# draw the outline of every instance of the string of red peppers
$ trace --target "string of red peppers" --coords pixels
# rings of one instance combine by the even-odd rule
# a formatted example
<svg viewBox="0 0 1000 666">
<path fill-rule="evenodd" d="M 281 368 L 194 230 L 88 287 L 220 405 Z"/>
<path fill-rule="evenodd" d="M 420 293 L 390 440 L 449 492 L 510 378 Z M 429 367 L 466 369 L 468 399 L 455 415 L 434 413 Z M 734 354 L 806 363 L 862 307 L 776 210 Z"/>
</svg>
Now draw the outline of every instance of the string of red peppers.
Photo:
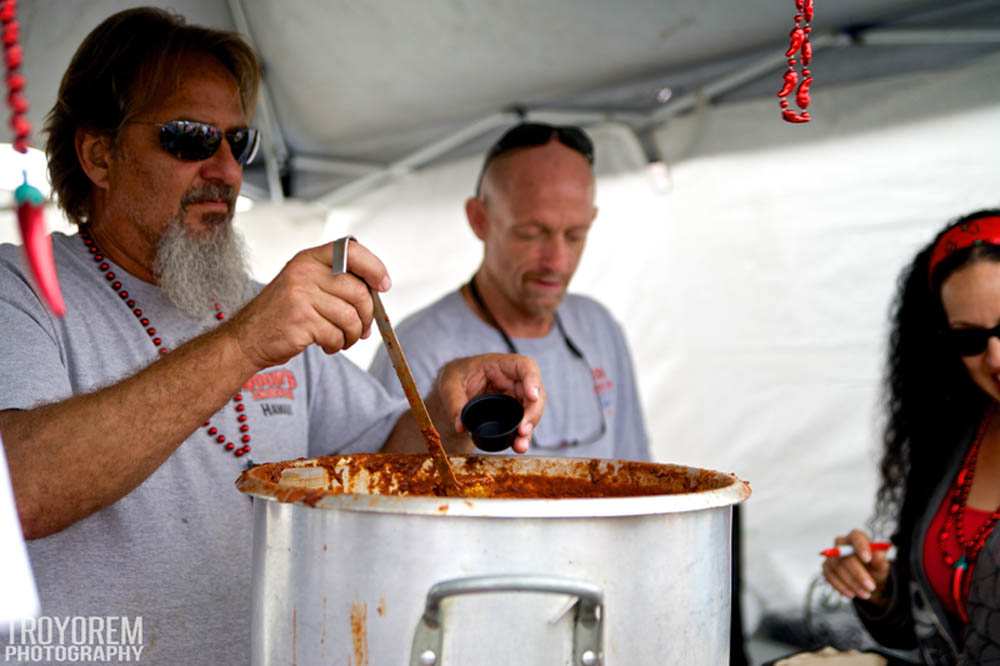
<svg viewBox="0 0 1000 666">
<path fill-rule="evenodd" d="M 23 183 L 14 192 L 18 221 L 24 249 L 30 268 L 42 297 L 54 314 L 61 317 L 65 312 L 65 306 L 59 285 L 54 262 L 51 241 L 46 231 L 44 219 L 44 197 L 38 189 L 29 184 L 25 173 Z M 23 52 L 19 42 L 19 25 L 16 19 L 16 0 L 0 0 L 0 22 L 2 29 L 1 37 L 4 49 L 4 59 L 7 73 L 6 80 L 8 92 L 7 101 L 12 113 L 10 123 L 14 136 L 13 146 L 15 150 L 23 154 L 27 153 L 31 125 L 26 116 L 29 106 L 24 91 L 26 84 L 26 77 L 19 71 L 23 60 Z"/>
<path fill-rule="evenodd" d="M 811 118 L 807 109 L 810 103 L 810 88 L 813 80 L 809 67 L 812 57 L 812 46 L 809 39 L 814 12 L 814 0 L 795 0 L 797 12 L 794 18 L 794 26 L 790 33 L 790 42 L 785 54 L 788 66 L 784 74 L 783 85 L 777 94 L 782 112 L 782 118 L 789 123 L 802 123 L 809 122 Z M 795 90 L 795 100 L 801 112 L 790 108 L 788 98 Z M 802 66 L 801 77 L 797 69 L 796 54 L 799 54 Z"/>
</svg>

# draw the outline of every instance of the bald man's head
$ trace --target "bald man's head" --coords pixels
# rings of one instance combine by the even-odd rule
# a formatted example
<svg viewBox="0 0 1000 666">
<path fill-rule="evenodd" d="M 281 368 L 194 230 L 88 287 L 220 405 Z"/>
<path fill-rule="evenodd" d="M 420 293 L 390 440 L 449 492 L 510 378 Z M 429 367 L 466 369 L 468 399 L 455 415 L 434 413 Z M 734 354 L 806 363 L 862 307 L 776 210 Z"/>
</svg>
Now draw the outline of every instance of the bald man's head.
<svg viewBox="0 0 1000 666">
<path fill-rule="evenodd" d="M 594 149 L 593 142 L 584 130 L 576 126 L 555 126 L 544 123 L 524 122 L 509 129 L 493 144 L 487 153 L 477 181 L 475 193 L 479 196 L 485 175 L 493 161 L 504 155 L 521 149 L 542 146 L 554 140 L 580 154 L 592 168 L 594 161 Z"/>
<path fill-rule="evenodd" d="M 509 312 L 528 319 L 549 319 L 562 299 L 581 258 L 589 230 L 596 215 L 594 203 L 595 183 L 590 160 L 578 151 L 565 145 L 555 136 L 545 144 L 509 150 L 489 161 L 482 175 L 479 195 L 465 202 L 471 228 L 484 243 L 484 256 L 477 281 L 480 287 L 500 296 Z"/>
</svg>

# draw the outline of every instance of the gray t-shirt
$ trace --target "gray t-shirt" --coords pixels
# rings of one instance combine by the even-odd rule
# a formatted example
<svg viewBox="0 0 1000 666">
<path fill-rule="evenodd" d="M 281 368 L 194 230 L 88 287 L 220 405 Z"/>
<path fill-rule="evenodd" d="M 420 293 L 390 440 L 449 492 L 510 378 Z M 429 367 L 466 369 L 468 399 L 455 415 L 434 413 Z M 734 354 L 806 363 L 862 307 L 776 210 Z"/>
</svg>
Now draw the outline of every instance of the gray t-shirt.
<svg viewBox="0 0 1000 666">
<path fill-rule="evenodd" d="M 27 544 L 45 616 L 65 617 L 86 616 L 142 618 L 144 664 L 249 664 L 252 502 L 232 485 L 250 458 L 257 463 L 304 456 L 379 450 L 404 408 L 406 402 L 387 393 L 375 380 L 341 355 L 327 356 L 315 345 L 283 365 L 257 373 L 241 390 L 253 450 L 241 459 L 226 451 L 200 427 L 140 486 L 118 502 L 49 537 Z M 53 234 L 53 246 L 68 314 L 61 320 L 49 314 L 28 284 L 19 246 L 0 245 L 0 409 L 25 409 L 106 387 L 156 361 L 159 353 L 125 301 L 115 293 L 77 235 Z M 174 348 L 216 323 L 214 317 L 198 322 L 178 312 L 156 287 L 133 277 L 112 263 L 111 267 L 168 348 Z M 209 421 L 240 447 L 236 403 L 232 400 Z M 115 427 L 141 430 L 144 414 L 135 414 L 130 422 Z M 210 381 L 210 377 L 192 376 L 190 382 Z M 8 639 L 0 635 L 0 654 Z M 184 394 L 169 398 L 184 403 Z"/>
<path fill-rule="evenodd" d="M 539 455 L 650 460 L 648 440 L 630 356 L 622 330 L 605 307 L 588 297 L 567 294 L 557 309 L 567 335 L 583 354 L 583 360 L 574 355 L 556 325 L 544 338 L 513 338 L 517 352 L 533 357 L 540 367 L 547 397 L 544 414 L 536 429 L 533 446 L 528 452 Z M 509 351 L 499 332 L 479 319 L 456 291 L 408 317 L 397 326 L 396 330 L 419 389 L 426 393 L 442 365 L 455 358 L 477 354 Z M 397 395 L 404 395 L 385 351 L 379 349 L 369 370 L 384 386 Z M 580 440 L 580 445 L 558 447 L 564 441 Z M 601 431 L 603 418 L 607 426 L 604 435 L 592 442 Z"/>
</svg>

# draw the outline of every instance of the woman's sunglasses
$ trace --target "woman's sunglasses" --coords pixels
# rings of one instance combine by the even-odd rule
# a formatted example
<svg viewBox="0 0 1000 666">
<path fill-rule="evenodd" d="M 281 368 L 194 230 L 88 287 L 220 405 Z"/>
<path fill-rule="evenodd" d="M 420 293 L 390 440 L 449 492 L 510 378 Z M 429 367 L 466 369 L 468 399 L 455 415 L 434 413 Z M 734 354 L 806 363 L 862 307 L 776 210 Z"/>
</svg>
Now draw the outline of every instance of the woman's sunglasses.
<svg viewBox="0 0 1000 666">
<path fill-rule="evenodd" d="M 948 328 L 944 330 L 944 335 L 949 345 L 960 355 L 966 357 L 976 356 L 986 351 L 990 338 L 995 337 L 1000 338 L 1000 324 L 990 329 L 976 327 L 958 328 Z"/>
<path fill-rule="evenodd" d="M 228 143 L 234 158 L 241 166 L 245 166 L 253 160 L 259 147 L 259 133 L 257 129 L 249 127 L 239 127 L 224 131 L 212 124 L 187 120 L 174 120 L 164 123 L 151 123 L 159 128 L 159 141 L 162 148 L 169 154 L 182 161 L 202 161 L 210 158 L 218 151 L 224 137 Z"/>
</svg>

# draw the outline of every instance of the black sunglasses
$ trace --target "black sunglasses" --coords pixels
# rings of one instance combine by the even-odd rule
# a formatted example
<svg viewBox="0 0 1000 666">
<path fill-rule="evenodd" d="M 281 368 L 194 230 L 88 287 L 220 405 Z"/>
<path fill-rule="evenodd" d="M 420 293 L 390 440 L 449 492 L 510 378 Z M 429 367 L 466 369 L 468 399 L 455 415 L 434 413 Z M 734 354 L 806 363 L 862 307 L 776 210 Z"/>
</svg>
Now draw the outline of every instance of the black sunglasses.
<svg viewBox="0 0 1000 666">
<path fill-rule="evenodd" d="M 150 124 L 159 128 L 159 141 L 162 148 L 169 154 L 182 161 L 201 161 L 209 159 L 217 152 L 224 137 L 228 143 L 234 158 L 241 166 L 245 166 L 253 160 L 259 147 L 259 133 L 257 129 L 249 127 L 239 127 L 224 131 L 212 124 L 188 120 L 173 120 L 163 123 L 145 123 L 134 121 L 140 124 Z"/>
<path fill-rule="evenodd" d="M 947 328 L 942 332 L 952 349 L 962 356 L 967 357 L 976 356 L 986 351 L 990 338 L 995 337 L 1000 338 L 1000 324 L 990 329 L 976 327 L 954 328 Z"/>
<path fill-rule="evenodd" d="M 582 155 L 592 167 L 594 163 L 594 147 L 590 138 L 581 128 L 574 126 L 555 126 L 543 123 L 521 123 L 504 133 L 496 143 L 487 152 L 476 186 L 476 196 L 480 194 L 483 177 L 489 165 L 497 158 L 504 154 L 517 149 L 544 145 L 555 137 L 560 143 Z"/>
</svg>

